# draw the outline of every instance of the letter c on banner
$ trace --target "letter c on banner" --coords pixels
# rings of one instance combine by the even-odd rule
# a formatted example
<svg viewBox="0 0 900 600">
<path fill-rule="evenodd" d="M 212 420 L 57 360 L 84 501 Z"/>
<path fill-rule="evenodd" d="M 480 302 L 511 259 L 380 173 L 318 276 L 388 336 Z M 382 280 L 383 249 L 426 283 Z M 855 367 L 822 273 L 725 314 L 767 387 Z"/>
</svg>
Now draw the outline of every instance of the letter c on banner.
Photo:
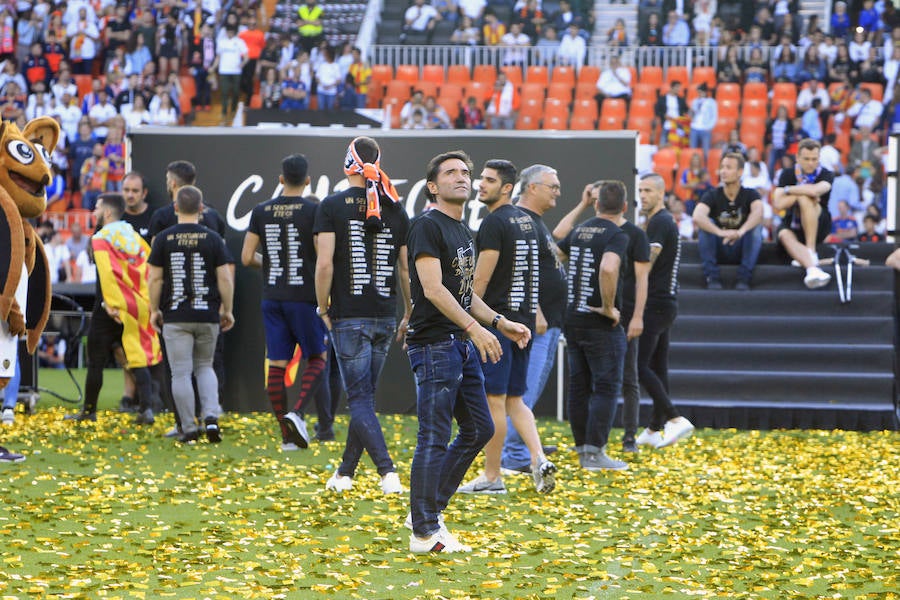
<svg viewBox="0 0 900 600">
<path fill-rule="evenodd" d="M 251 175 L 240 184 L 232 195 L 228 203 L 226 214 L 226 220 L 229 226 L 238 231 L 244 231 L 248 228 L 252 209 L 248 211 L 241 217 L 236 217 L 236 209 L 245 191 L 249 188 L 252 193 L 257 193 L 262 187 L 264 182 L 262 177 L 258 175 Z"/>
</svg>

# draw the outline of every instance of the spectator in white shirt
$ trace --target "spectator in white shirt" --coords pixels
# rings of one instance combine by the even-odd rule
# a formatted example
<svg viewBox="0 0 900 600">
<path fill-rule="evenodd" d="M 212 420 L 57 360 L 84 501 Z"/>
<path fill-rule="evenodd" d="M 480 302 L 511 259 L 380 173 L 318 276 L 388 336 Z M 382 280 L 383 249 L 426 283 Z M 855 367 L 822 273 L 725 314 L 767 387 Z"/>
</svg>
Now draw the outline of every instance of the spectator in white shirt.
<svg viewBox="0 0 900 600">
<path fill-rule="evenodd" d="M 796 101 L 798 112 L 805 112 L 811 105 L 813 99 L 820 99 L 820 110 L 827 110 L 830 105 L 830 97 L 826 88 L 816 79 L 811 79 L 801 90 L 798 95 Z"/>
<path fill-rule="evenodd" d="M 601 109 L 602 101 L 606 98 L 620 98 L 629 101 L 631 96 L 631 71 L 626 67 L 622 66 L 618 55 L 613 54 L 610 58 L 608 68 L 602 71 L 597 81 L 596 86 L 598 92 L 595 97 L 598 104 L 598 111 Z"/>
<path fill-rule="evenodd" d="M 462 15 L 471 18 L 473 23 L 479 23 L 483 15 L 487 4 L 486 0 L 458 0 L 457 4 Z"/>
<path fill-rule="evenodd" d="M 710 148 L 712 131 L 716 124 L 718 116 L 716 100 L 708 95 L 709 90 L 706 83 L 702 83 L 697 87 L 698 97 L 692 102 L 691 111 L 692 116 L 689 139 L 691 148 L 702 148 L 705 162 L 708 157 Z"/>
<path fill-rule="evenodd" d="M 105 139 L 108 134 L 108 126 L 111 120 L 115 118 L 118 114 L 113 103 L 110 100 L 104 87 L 98 94 L 98 101 L 89 111 L 88 116 L 90 120 L 96 136 L 101 139 Z"/>
<path fill-rule="evenodd" d="M 58 116 L 61 128 L 66 134 L 66 136 L 70 143 L 76 140 L 77 134 L 78 126 L 83 116 L 81 110 L 73 100 L 73 96 L 67 92 L 62 95 L 62 100 L 58 102 L 52 113 L 54 116 Z"/>
<path fill-rule="evenodd" d="M 121 115 L 124 119 L 129 131 L 140 126 L 150 122 L 150 112 L 146 109 L 144 97 L 139 94 L 134 97 L 134 102 L 122 106 L 121 111 Z"/>
<path fill-rule="evenodd" d="M 772 182 L 766 164 L 760 160 L 760 154 L 758 148 L 752 147 L 748 151 L 748 159 L 744 166 L 744 170 L 741 181 L 741 185 L 747 188 L 756 189 L 760 194 L 761 198 L 766 199 L 772 187 Z"/>
<path fill-rule="evenodd" d="M 579 70 L 584 63 L 586 52 L 586 44 L 584 39 L 579 35 L 580 27 L 578 21 L 572 21 L 567 29 L 566 35 L 562 39 L 557 54 L 557 64 L 573 66 Z"/>
<path fill-rule="evenodd" d="M 225 28 L 225 36 L 217 42 L 216 57 L 210 68 L 210 72 L 217 72 L 222 98 L 222 114 L 223 122 L 228 116 L 229 112 L 234 113 L 237 108 L 240 80 L 243 68 L 248 59 L 248 50 L 246 45 L 237 35 L 237 27 L 228 24 Z"/>
<path fill-rule="evenodd" d="M 61 67 L 58 74 L 56 82 L 51 85 L 51 91 L 58 102 L 62 101 L 64 94 L 68 94 L 70 98 L 74 98 L 78 96 L 78 92 L 77 87 L 71 78 L 71 73 L 69 69 L 64 67 Z"/>
<path fill-rule="evenodd" d="M 667 23 L 663 26 L 662 35 L 663 46 L 687 46 L 690 42 L 690 29 L 686 22 L 680 17 L 676 11 L 673 10 L 668 13 L 668 18 Z"/>
<path fill-rule="evenodd" d="M 425 3 L 425 0 L 415 0 L 415 3 L 407 9 L 404 15 L 404 23 L 400 37 L 401 43 L 405 43 L 410 32 L 411 33 L 424 34 L 426 42 L 430 44 L 434 33 L 435 26 L 441 19 L 440 13 L 431 5 Z"/>
<path fill-rule="evenodd" d="M 858 63 L 866 60 L 869 56 L 869 51 L 871 44 L 866 38 L 865 31 L 857 30 L 848 46 L 849 55 L 852 61 Z"/>
<path fill-rule="evenodd" d="M 150 114 L 149 122 L 153 125 L 168 126 L 176 125 L 178 121 L 178 114 L 173 105 L 172 97 L 168 94 L 159 95 L 159 103 Z"/>
<path fill-rule="evenodd" d="M 884 90 L 884 96 L 882 102 L 884 106 L 888 106 L 892 102 L 894 93 L 894 88 L 899 80 L 897 75 L 900 75 L 900 46 L 892 46 L 890 54 L 886 55 L 888 57 L 883 66 L 883 73 L 886 84 Z"/>
<path fill-rule="evenodd" d="M 853 128 L 858 129 L 865 126 L 874 131 L 879 129 L 881 117 L 883 112 L 883 104 L 872 99 L 871 91 L 866 88 L 860 88 L 857 93 L 857 100 L 846 112 L 847 117 L 853 118 Z"/>
<path fill-rule="evenodd" d="M 530 47 L 531 43 L 529 36 L 523 33 L 521 23 L 511 23 L 509 32 L 502 36 L 499 44 L 505 48 L 503 56 L 503 65 L 522 65 L 526 64 L 527 54 L 526 48 Z"/>
<path fill-rule="evenodd" d="M 92 74 L 93 62 L 97 55 L 97 45 L 100 40 L 100 34 L 94 20 L 90 19 L 86 7 L 80 7 L 78 14 L 78 18 L 68 23 L 66 33 L 69 43 L 69 55 L 74 72 L 78 74 Z"/>
<path fill-rule="evenodd" d="M 835 148 L 834 144 L 836 140 L 836 133 L 825 134 L 824 144 L 820 150 L 819 162 L 821 167 L 827 169 L 833 173 L 840 172 L 842 163 L 840 151 Z"/>
</svg>

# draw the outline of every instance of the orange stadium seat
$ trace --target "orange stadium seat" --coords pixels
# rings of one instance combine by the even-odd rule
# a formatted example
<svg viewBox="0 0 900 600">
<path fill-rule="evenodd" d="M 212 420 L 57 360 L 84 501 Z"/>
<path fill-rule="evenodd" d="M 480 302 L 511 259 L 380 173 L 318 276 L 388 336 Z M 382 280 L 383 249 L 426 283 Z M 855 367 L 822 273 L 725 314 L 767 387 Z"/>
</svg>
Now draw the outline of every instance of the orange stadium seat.
<svg viewBox="0 0 900 600">
<path fill-rule="evenodd" d="M 595 86 L 598 79 L 601 73 L 601 69 L 599 67 L 592 65 L 584 65 L 578 73 L 577 84 L 589 83 Z"/>
<path fill-rule="evenodd" d="M 497 77 L 497 69 L 493 65 L 485 64 L 479 64 L 474 67 L 471 79 L 474 81 L 479 81 L 485 83 L 492 88 Z"/>
<path fill-rule="evenodd" d="M 872 95 L 872 99 L 877 102 L 882 102 L 884 94 L 884 87 L 881 83 L 868 82 L 864 82 L 859 84 L 860 89 L 861 88 L 869 89 Z"/>
<path fill-rule="evenodd" d="M 596 124 L 595 120 L 586 115 L 575 115 L 573 114 L 570 120 L 569 129 L 582 131 L 585 130 L 596 130 Z"/>
<path fill-rule="evenodd" d="M 768 96 L 769 88 L 767 84 L 762 82 L 748 82 L 743 85 L 742 92 L 743 99 L 745 100 L 753 98 L 758 99 L 767 100 Z"/>
<path fill-rule="evenodd" d="M 78 97 L 83 99 L 88 94 L 92 92 L 92 83 L 93 77 L 90 75 L 75 75 L 74 79 L 77 89 Z"/>
<path fill-rule="evenodd" d="M 714 145 L 722 143 L 727 141 L 731 132 L 737 128 L 737 119 L 733 118 L 723 117 L 719 115 L 717 122 L 713 130 L 711 142 Z"/>
<path fill-rule="evenodd" d="M 434 65 L 430 64 L 422 66 L 422 73 L 421 80 L 432 82 L 439 86 L 445 81 L 445 75 L 443 65 Z"/>
<path fill-rule="evenodd" d="M 546 119 L 551 116 L 564 116 L 568 121 L 569 111 L 568 103 L 555 98 L 548 98 L 545 100 L 544 107 L 544 118 Z"/>
<path fill-rule="evenodd" d="M 687 67 L 683 66 L 669 66 L 665 72 L 665 82 L 667 89 L 673 81 L 680 81 L 683 88 L 687 88 L 688 84 L 690 83 L 690 79 Z"/>
<path fill-rule="evenodd" d="M 395 97 L 403 99 L 404 102 L 410 98 L 412 89 L 413 83 L 405 80 L 393 80 L 387 83 L 385 93 L 385 97 Z"/>
<path fill-rule="evenodd" d="M 468 95 L 464 92 L 464 88 L 461 85 L 447 82 L 440 86 L 440 91 L 439 98 L 448 98 L 455 101 L 464 101 Z"/>
<path fill-rule="evenodd" d="M 391 122 L 391 128 L 396 129 L 400 128 L 400 113 L 404 104 L 408 101 L 409 97 L 403 98 L 396 96 L 387 95 L 383 100 L 382 106 L 386 111 L 390 106 Z"/>
<path fill-rule="evenodd" d="M 638 83 L 632 86 L 632 99 L 643 98 L 655 103 L 659 94 L 659 87 L 651 84 Z"/>
<path fill-rule="evenodd" d="M 193 76 L 187 75 L 179 76 L 179 81 L 182 89 L 183 95 L 185 95 L 192 99 L 193 99 L 196 94 L 196 83 Z"/>
<path fill-rule="evenodd" d="M 586 98 L 584 99 L 578 99 L 573 103 L 572 116 L 586 116 L 595 121 L 598 117 L 597 102 L 592 98 Z"/>
<path fill-rule="evenodd" d="M 652 160 L 653 164 L 653 171 L 658 174 L 664 179 L 667 190 L 672 190 L 674 186 L 674 173 L 677 163 L 677 153 L 675 149 L 671 147 L 665 147 L 659 149 L 653 156 Z"/>
<path fill-rule="evenodd" d="M 614 116 L 601 116 L 599 120 L 598 127 L 599 130 L 610 131 L 622 130 L 624 123 L 624 117 Z"/>
<path fill-rule="evenodd" d="M 438 84 L 432 81 L 424 80 L 418 80 L 414 86 L 414 89 L 421 91 L 426 98 L 430 96 L 437 97 L 438 93 Z"/>
<path fill-rule="evenodd" d="M 663 87 L 664 80 L 663 75 L 663 71 L 661 67 L 653 66 L 646 66 L 641 68 L 639 83 L 652 85 L 658 89 L 659 88 Z"/>
<path fill-rule="evenodd" d="M 466 65 L 450 65 L 447 70 L 446 79 L 446 83 L 452 83 L 464 86 L 471 81 L 471 77 L 469 69 Z"/>
<path fill-rule="evenodd" d="M 711 148 L 707 160 L 707 170 L 710 175 L 710 181 L 713 186 L 717 186 L 719 182 L 719 176 L 718 172 L 723 152 L 721 148 L 715 147 L 717 148 Z"/>
<path fill-rule="evenodd" d="M 563 100 L 567 103 L 572 102 L 573 86 L 568 82 L 551 82 L 547 89 L 547 96 Z"/>
<path fill-rule="evenodd" d="M 744 117 L 741 122 L 740 131 L 740 139 L 748 148 L 755 147 L 762 153 L 765 145 L 764 141 L 765 139 L 766 123 L 765 119 L 759 118 Z"/>
<path fill-rule="evenodd" d="M 715 91 L 715 99 L 719 102 L 725 100 L 740 101 L 741 97 L 741 85 L 734 83 L 723 83 L 718 85 Z"/>
<path fill-rule="evenodd" d="M 754 118 L 758 117 L 765 118 L 767 111 L 767 101 L 754 98 L 746 98 L 743 103 L 740 111 L 742 118 Z"/>
<path fill-rule="evenodd" d="M 576 77 L 575 71 L 572 67 L 566 66 L 558 66 L 553 68 L 550 78 L 550 83 L 551 85 L 555 83 L 567 84 L 571 88 L 575 87 Z"/>
<path fill-rule="evenodd" d="M 542 129 L 549 130 L 566 130 L 568 125 L 568 110 L 563 106 L 563 112 L 554 112 L 550 114 L 545 113 L 542 126 Z"/>
<path fill-rule="evenodd" d="M 521 115 L 525 114 L 534 117 L 538 120 L 543 116 L 543 98 L 529 97 L 522 97 L 520 102 L 519 113 Z"/>
<path fill-rule="evenodd" d="M 514 85 L 518 87 L 522 86 L 523 82 L 523 75 L 522 68 L 518 66 L 506 66 L 502 67 L 502 71 L 506 73 L 508 81 L 510 81 Z"/>
<path fill-rule="evenodd" d="M 648 117 L 631 114 L 628 119 L 626 124 L 626 128 L 640 132 L 640 144 L 650 144 L 651 142 L 652 117 Z"/>
<path fill-rule="evenodd" d="M 471 81 L 464 89 L 463 95 L 465 100 L 472 96 L 476 97 L 480 103 L 485 102 L 491 97 L 493 90 L 492 86 L 489 86 L 483 82 L 475 81 Z"/>
<path fill-rule="evenodd" d="M 624 100 L 612 98 L 606 98 L 603 102 L 600 111 L 600 115 L 601 119 L 605 119 L 609 117 L 614 117 L 622 121 L 624 121 L 627 115 L 627 110 L 626 103 Z"/>
<path fill-rule="evenodd" d="M 797 87 L 795 84 L 787 82 L 778 82 L 773 85 L 772 90 L 771 116 L 774 117 L 776 115 L 778 106 L 783 104 L 787 105 L 789 114 L 792 119 L 796 113 Z"/>
<path fill-rule="evenodd" d="M 444 108 L 451 120 L 455 121 L 459 115 L 461 108 L 459 99 L 458 100 L 441 96 L 437 101 L 438 105 Z"/>
<path fill-rule="evenodd" d="M 781 106 L 785 106 L 787 110 L 789 118 L 794 118 L 796 115 L 796 100 L 791 100 L 787 98 L 773 98 L 771 106 L 770 116 L 774 119 L 777 114 L 778 108 Z"/>
<path fill-rule="evenodd" d="M 705 82 L 711 90 L 717 87 L 717 81 L 716 72 L 713 67 L 705 66 L 699 66 L 693 68 L 691 75 L 691 83 L 698 85 Z"/>
<path fill-rule="evenodd" d="M 516 129 L 523 130 L 537 130 L 539 127 L 540 117 L 533 115 L 520 113 L 516 122 Z"/>
<path fill-rule="evenodd" d="M 593 98 L 597 93 L 597 89 L 594 83 L 585 82 L 576 84 L 575 91 L 575 99 L 588 98 Z"/>
<path fill-rule="evenodd" d="M 525 82 L 541 84 L 546 87 L 549 82 L 549 74 L 547 66 L 534 65 L 527 67 L 525 75 Z"/>
<path fill-rule="evenodd" d="M 419 79 L 419 69 L 418 65 L 406 64 L 408 65 L 398 65 L 396 68 L 395 79 L 408 81 L 412 84 L 415 84 Z"/>
<path fill-rule="evenodd" d="M 689 168 L 691 157 L 696 154 L 700 155 L 702 161 L 702 149 L 696 148 L 683 148 L 679 154 L 678 159 L 678 167 L 679 171 Z"/>
<path fill-rule="evenodd" d="M 630 104 L 629 115 L 635 117 L 652 119 L 654 116 L 654 102 L 641 98 L 643 99 L 633 99 Z"/>
<path fill-rule="evenodd" d="M 536 98 L 543 102 L 546 94 L 546 88 L 544 85 L 537 83 L 526 83 L 521 86 L 520 95 L 523 101 L 527 98 Z"/>
<path fill-rule="evenodd" d="M 250 99 L 249 108 L 252 109 L 262 109 L 262 100 L 260 94 L 253 94 Z"/>
<path fill-rule="evenodd" d="M 737 119 L 741 111 L 740 110 L 739 102 L 736 100 L 732 100 L 721 100 L 717 102 L 718 114 L 719 117 L 733 118 Z M 763 106 L 763 115 L 765 110 Z"/>
</svg>

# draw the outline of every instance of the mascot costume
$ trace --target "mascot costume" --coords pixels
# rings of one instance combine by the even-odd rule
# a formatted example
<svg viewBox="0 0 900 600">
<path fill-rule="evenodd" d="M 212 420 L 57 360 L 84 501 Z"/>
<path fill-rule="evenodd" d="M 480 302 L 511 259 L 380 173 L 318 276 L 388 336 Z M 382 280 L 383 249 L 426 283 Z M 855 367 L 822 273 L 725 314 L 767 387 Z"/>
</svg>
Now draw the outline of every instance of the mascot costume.
<svg viewBox="0 0 900 600">
<path fill-rule="evenodd" d="M 21 133 L 13 122 L 0 123 L 0 389 L 4 389 L 15 373 L 19 338 L 25 335 L 28 352 L 34 353 L 49 316 L 51 293 L 49 266 L 42 243 L 27 220 L 39 217 L 46 208 L 46 187 L 51 181 L 50 154 L 56 147 L 60 132 L 58 123 L 50 117 L 40 117 L 29 122 Z"/>
</svg>

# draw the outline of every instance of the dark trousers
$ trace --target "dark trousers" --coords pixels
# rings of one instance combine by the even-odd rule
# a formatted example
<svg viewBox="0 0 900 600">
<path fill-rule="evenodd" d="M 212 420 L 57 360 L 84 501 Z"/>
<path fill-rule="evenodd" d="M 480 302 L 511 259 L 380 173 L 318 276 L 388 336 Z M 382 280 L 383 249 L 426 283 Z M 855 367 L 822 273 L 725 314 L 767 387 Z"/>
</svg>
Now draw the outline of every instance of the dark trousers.
<svg viewBox="0 0 900 600">
<path fill-rule="evenodd" d="M 666 307 L 648 307 L 644 313 L 644 330 L 638 343 L 638 374 L 640 383 L 651 397 L 653 404 L 653 411 L 649 427 L 653 431 L 660 431 L 667 421 L 680 416 L 669 398 L 668 366 L 669 332 L 677 314 L 677 307 L 673 304 Z"/>
<path fill-rule="evenodd" d="M 239 90 L 241 74 L 229 75 L 223 75 L 219 74 L 219 81 L 221 93 L 222 107 L 222 113 L 224 117 L 230 110 L 232 113 L 236 110 L 239 99 Z"/>
</svg>

